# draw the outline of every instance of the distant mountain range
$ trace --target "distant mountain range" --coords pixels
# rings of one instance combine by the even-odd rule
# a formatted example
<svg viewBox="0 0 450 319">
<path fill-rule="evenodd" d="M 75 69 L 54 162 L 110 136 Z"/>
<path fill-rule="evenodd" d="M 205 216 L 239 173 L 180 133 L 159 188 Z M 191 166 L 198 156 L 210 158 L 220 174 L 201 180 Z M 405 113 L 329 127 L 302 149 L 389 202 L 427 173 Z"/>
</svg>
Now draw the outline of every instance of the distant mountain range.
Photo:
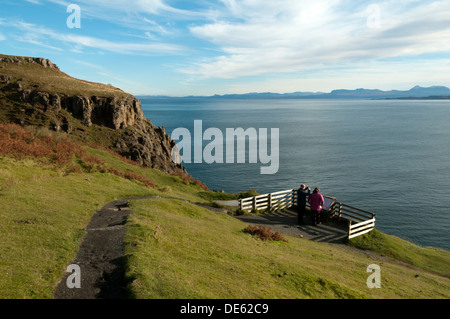
<svg viewBox="0 0 450 319">
<path fill-rule="evenodd" d="M 329 93 L 317 92 L 305 92 L 283 93 L 270 93 L 272 92 L 260 93 L 232 94 L 205 96 L 187 96 L 181 98 L 205 98 L 228 99 L 450 99 L 450 88 L 443 86 L 436 86 L 426 87 L 416 86 L 407 91 L 395 90 L 385 91 L 377 89 L 365 89 L 361 88 L 353 90 L 348 90 L 344 89 L 334 90 Z M 143 96 L 136 96 L 140 99 L 173 98 L 168 96 L 156 96 L 147 95 Z"/>
<path fill-rule="evenodd" d="M 438 86 L 426 87 L 416 86 L 407 91 L 395 90 L 385 91 L 374 89 L 375 90 L 367 89 L 345 90 L 335 90 L 325 95 L 331 98 L 364 98 L 371 99 L 402 98 L 422 98 L 429 97 L 446 96 L 450 96 L 450 89 L 444 86 Z"/>
</svg>

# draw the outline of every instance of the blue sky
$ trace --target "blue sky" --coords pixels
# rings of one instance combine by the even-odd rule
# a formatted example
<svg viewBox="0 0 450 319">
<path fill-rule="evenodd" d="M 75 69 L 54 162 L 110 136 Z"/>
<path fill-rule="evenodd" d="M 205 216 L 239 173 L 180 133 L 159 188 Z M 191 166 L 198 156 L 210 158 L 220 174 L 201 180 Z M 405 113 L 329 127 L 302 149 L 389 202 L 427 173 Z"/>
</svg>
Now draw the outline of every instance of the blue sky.
<svg viewBox="0 0 450 319">
<path fill-rule="evenodd" d="M 86 80 L 111 84 L 135 95 L 170 95 L 175 96 L 257 92 L 328 92 L 334 89 L 374 88 L 407 90 L 414 86 L 450 85 L 450 1 L 384 0 L 377 1 L 323 0 L 310 1 L 292 0 L 222 0 L 218 1 L 122 0 L 70 0 L 2 0 L 0 6 L 0 53 L 49 58 L 69 75 Z M 80 8 L 80 28 L 70 28 L 67 21 L 75 22 L 72 10 L 67 10 L 72 3 Z"/>
</svg>

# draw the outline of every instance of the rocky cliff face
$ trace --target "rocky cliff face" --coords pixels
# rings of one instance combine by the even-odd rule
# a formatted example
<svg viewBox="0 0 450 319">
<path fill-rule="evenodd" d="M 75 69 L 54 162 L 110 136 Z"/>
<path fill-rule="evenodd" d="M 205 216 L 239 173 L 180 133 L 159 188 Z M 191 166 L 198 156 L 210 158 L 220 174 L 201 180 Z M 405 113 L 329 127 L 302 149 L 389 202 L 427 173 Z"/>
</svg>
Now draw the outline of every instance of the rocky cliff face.
<svg viewBox="0 0 450 319">
<path fill-rule="evenodd" d="M 89 140 L 90 127 L 102 129 L 102 134 L 110 134 L 111 138 L 106 138 L 103 146 L 111 149 L 124 156 L 129 158 L 146 167 L 159 169 L 169 173 L 185 173 L 184 167 L 172 161 L 171 154 L 175 143 L 165 131 L 164 128 L 156 127 L 144 116 L 139 100 L 129 94 L 86 95 L 82 90 L 74 94 L 69 94 L 63 90 L 46 91 L 41 89 L 42 83 L 31 83 L 22 77 L 18 78 L 16 73 L 8 72 L 8 66 L 14 65 L 16 71 L 18 66 L 23 66 L 25 75 L 27 66 L 32 65 L 37 72 L 44 72 L 44 69 L 53 69 L 60 77 L 63 73 L 59 71 L 58 67 L 49 60 L 41 58 L 17 57 L 0 57 L 0 93 L 4 101 L 0 100 L 0 108 L 6 108 L 6 105 L 15 105 L 5 114 L 9 114 L 8 120 L 24 125 L 31 124 L 30 118 L 39 118 L 52 129 L 82 136 Z M 38 78 L 45 83 L 46 79 L 44 75 Z M 74 79 L 72 81 L 81 81 L 84 85 L 88 82 Z"/>
<path fill-rule="evenodd" d="M 82 124 L 89 127 L 94 124 L 104 126 L 115 129 L 121 129 L 133 126 L 140 126 L 144 125 L 145 121 L 141 106 L 140 101 L 131 96 L 125 98 L 113 97 L 85 96 L 81 95 L 69 96 L 64 94 L 44 92 L 16 87 L 18 94 L 19 100 L 26 103 L 43 105 L 45 109 L 50 108 L 56 112 L 58 112 L 64 109 L 68 111 L 75 117 L 81 120 Z"/>
<path fill-rule="evenodd" d="M 58 67 L 49 60 L 48 59 L 31 57 L 8 56 L 7 56 L 3 57 L 0 57 L 0 62 L 13 63 L 15 63 L 21 65 L 25 63 L 36 63 L 46 68 L 52 68 L 59 69 Z"/>
</svg>

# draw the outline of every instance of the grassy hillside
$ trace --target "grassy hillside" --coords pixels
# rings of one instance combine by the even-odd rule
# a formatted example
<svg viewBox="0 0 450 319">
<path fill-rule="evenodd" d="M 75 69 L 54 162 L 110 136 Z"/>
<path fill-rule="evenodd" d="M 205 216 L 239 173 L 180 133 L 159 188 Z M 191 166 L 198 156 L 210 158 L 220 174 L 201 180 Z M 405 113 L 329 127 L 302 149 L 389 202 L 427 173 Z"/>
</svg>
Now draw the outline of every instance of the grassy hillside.
<svg viewBox="0 0 450 319">
<path fill-rule="evenodd" d="M 74 78 L 60 71 L 51 61 L 41 58 L 8 56 L 0 55 L 0 123 L 6 124 L 13 123 L 24 126 L 44 127 L 59 132 L 66 132 L 83 143 L 99 145 L 114 151 L 147 167 L 159 169 L 169 173 L 176 172 L 183 175 L 184 171 L 180 165 L 174 163 L 171 158 L 171 153 L 174 143 L 162 127 L 156 127 L 144 116 L 140 102 L 132 95 L 112 86 L 99 83 L 90 82 Z"/>
<path fill-rule="evenodd" d="M 104 97 L 112 97 L 119 98 L 132 96 L 113 86 L 91 82 L 74 78 L 56 68 L 45 68 L 37 63 L 27 61 L 28 57 L 19 57 L 4 55 L 0 54 L 0 58 L 18 59 L 22 59 L 21 63 L 9 63 L 0 61 L 0 76 L 4 76 L 10 78 L 10 83 L 7 87 L 20 85 L 23 88 L 44 92 L 62 94 L 69 96 L 80 95 Z M 8 89 L 7 91 L 0 90 L 0 122 L 5 124 L 13 122 L 31 126 L 47 127 L 51 127 L 53 123 L 60 123 L 62 117 L 66 120 L 68 125 L 72 128 L 72 136 L 80 140 L 110 147 L 127 129 L 116 130 L 104 126 L 94 125 L 88 127 L 82 124 L 80 119 L 74 117 L 71 113 L 64 109 L 62 109 L 56 113 L 52 108 L 46 108 L 38 104 L 32 105 L 28 103 L 23 103 L 19 98 L 20 94 Z"/>
<path fill-rule="evenodd" d="M 381 257 L 373 253 L 367 254 L 349 246 L 321 243 L 286 236 L 289 242 L 263 241 L 243 231 L 247 225 L 226 214 L 212 211 L 192 204 L 196 202 L 206 203 L 217 194 L 206 192 L 198 181 L 140 167 L 105 150 L 70 140 L 66 135 L 39 129 L 25 129 L 12 125 L 0 125 L 0 246 L 0 298 L 52 298 L 54 289 L 78 250 L 85 228 L 96 209 L 113 200 L 132 196 L 157 195 L 161 198 L 132 202 L 133 212 L 127 224 L 126 252 L 129 257 L 127 276 L 133 280 L 129 288 L 130 297 L 141 298 L 450 298 L 449 264 L 450 253 L 435 249 L 424 249 L 394 237 L 375 232 L 350 243 L 359 247 L 379 252 L 391 258 Z M 367 289 L 367 266 L 373 263 L 381 265 L 381 289 Z"/>
<path fill-rule="evenodd" d="M 423 268 L 415 267 L 374 255 L 366 254 L 339 245 L 315 242 L 305 239 L 284 236 L 289 241 L 264 241 L 243 231 L 247 225 L 225 214 L 216 213 L 181 201 L 160 198 L 134 202 L 132 206 L 135 211 L 130 220 L 127 242 L 127 251 L 129 255 L 129 278 L 134 279 L 130 289 L 134 297 L 139 298 L 406 298 L 450 298 L 450 279 L 444 275 L 432 273 Z M 365 271 L 370 264 L 378 264 L 381 268 L 381 289 L 369 289 L 365 283 L 369 274 Z M 443 259 L 439 260 L 444 272 L 448 272 L 449 253 L 440 252 Z M 399 249 L 413 244 L 405 243 Z"/>
<path fill-rule="evenodd" d="M 74 259 L 86 226 L 95 211 L 110 201 L 126 197 L 158 194 L 166 196 L 180 196 L 200 202 L 205 201 L 194 195 L 204 190 L 194 181 L 183 179 L 151 169 L 145 169 L 129 163 L 107 151 L 85 146 L 71 140 L 64 135 L 42 129 L 25 130 L 15 125 L 0 125 L 0 294 L 0 298 L 52 298 L 54 289 L 65 271 L 65 267 Z"/>
<path fill-rule="evenodd" d="M 0 58 L 4 58 L 23 59 L 20 64 L 16 63 L 10 63 L 0 62 L 1 67 L 0 73 L 11 77 L 13 83 L 18 83 L 25 87 L 33 88 L 50 93 L 60 93 L 68 95 L 76 95 L 82 93 L 88 96 L 117 97 L 131 96 L 129 94 L 113 86 L 109 85 L 81 80 L 71 77 L 57 68 L 44 68 L 39 64 L 25 60 L 27 57 L 19 57 L 0 54 Z"/>
<path fill-rule="evenodd" d="M 360 249 L 372 251 L 416 267 L 450 278 L 450 272 L 449 253 L 443 250 L 431 247 L 423 248 L 405 240 L 391 235 L 384 234 L 375 229 L 369 233 L 363 236 L 354 238 L 348 242 L 349 245 Z"/>
</svg>

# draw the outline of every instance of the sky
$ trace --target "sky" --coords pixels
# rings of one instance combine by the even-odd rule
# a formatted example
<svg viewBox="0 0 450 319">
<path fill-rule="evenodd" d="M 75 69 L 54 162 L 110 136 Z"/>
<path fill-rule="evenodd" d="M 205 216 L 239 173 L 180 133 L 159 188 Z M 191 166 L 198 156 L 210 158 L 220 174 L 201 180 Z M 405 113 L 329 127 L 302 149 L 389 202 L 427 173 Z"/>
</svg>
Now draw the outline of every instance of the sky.
<svg viewBox="0 0 450 319">
<path fill-rule="evenodd" d="M 6 54 L 47 58 L 59 66 L 62 71 L 74 77 L 90 81 L 111 84 L 135 95 L 166 95 L 173 96 L 230 94 L 254 92 L 329 92 L 335 89 L 357 89 L 408 90 L 416 85 L 425 86 L 442 85 L 450 87 L 450 1 L 404 0 L 317 0 L 313 1 L 291 0 L 221 0 L 217 1 L 139 0 L 0 0 L 0 53 Z"/>
</svg>

